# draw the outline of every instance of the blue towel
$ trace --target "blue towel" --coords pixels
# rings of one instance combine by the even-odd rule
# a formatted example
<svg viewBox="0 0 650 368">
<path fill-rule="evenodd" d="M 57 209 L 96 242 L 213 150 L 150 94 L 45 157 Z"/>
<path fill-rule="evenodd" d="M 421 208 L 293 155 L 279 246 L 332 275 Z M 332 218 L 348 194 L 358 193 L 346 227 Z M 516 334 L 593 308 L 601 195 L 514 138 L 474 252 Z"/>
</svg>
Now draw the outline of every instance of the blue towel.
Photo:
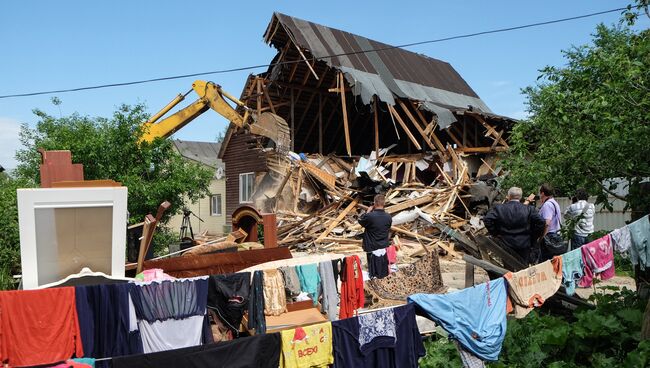
<svg viewBox="0 0 650 368">
<path fill-rule="evenodd" d="M 300 282 L 301 291 L 308 293 L 312 299 L 315 306 L 318 302 L 320 291 L 321 286 L 320 285 L 321 280 L 318 271 L 318 266 L 314 263 L 315 264 L 301 265 L 296 267 L 296 271 L 297 271 Z"/>
<path fill-rule="evenodd" d="M 486 283 L 447 294 L 415 294 L 409 297 L 407 301 L 415 303 L 418 309 L 418 313 L 422 313 L 445 329 L 449 334 L 450 338 L 458 341 L 464 348 L 485 361 L 497 361 L 500 353 L 505 336 L 507 323 L 506 318 L 507 288 L 503 277 Z"/>
<path fill-rule="evenodd" d="M 570 296 L 575 294 L 576 283 L 583 277 L 583 266 L 582 253 L 580 248 L 578 248 L 562 255 L 562 273 L 563 279 L 562 283 L 566 290 L 566 294 Z"/>
</svg>

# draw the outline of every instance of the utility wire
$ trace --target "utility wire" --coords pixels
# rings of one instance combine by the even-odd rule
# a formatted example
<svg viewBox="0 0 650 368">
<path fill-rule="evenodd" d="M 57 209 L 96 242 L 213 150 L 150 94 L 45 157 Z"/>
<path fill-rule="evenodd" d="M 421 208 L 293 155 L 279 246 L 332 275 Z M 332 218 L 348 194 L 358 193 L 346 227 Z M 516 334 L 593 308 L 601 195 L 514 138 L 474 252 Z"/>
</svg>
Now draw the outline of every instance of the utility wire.
<svg viewBox="0 0 650 368">
<path fill-rule="evenodd" d="M 236 72 L 264 68 L 268 68 L 278 65 L 287 65 L 302 62 L 304 60 L 297 60 L 293 61 L 285 61 L 272 64 L 263 64 L 220 70 L 187 74 L 163 77 L 134 81 L 64 89 L 45 91 L 0 95 L 0 99 L 23 97 L 90 90 L 133 85 L 155 82 L 193 77 Z M 335 54 L 322 57 L 322 59 L 343 56 L 373 52 L 380 52 L 395 49 L 435 43 L 478 36 L 482 35 L 506 32 L 570 21 L 592 17 L 599 15 L 621 11 L 629 9 L 626 7 L 619 8 L 559 19 L 516 26 L 459 35 L 436 39 L 409 43 L 399 45 L 360 51 Z M 308 61 L 315 59 L 309 57 Z"/>
</svg>

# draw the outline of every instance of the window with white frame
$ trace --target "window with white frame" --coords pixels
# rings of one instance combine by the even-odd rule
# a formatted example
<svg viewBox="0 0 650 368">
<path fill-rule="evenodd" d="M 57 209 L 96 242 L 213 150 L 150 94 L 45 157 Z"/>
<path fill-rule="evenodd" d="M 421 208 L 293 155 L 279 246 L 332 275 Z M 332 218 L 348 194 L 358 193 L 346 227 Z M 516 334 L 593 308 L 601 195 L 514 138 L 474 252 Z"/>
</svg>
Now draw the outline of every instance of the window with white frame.
<svg viewBox="0 0 650 368">
<path fill-rule="evenodd" d="M 211 199 L 210 204 L 210 212 L 211 216 L 221 216 L 222 214 L 222 201 L 221 194 L 214 194 L 209 198 Z"/>
<path fill-rule="evenodd" d="M 239 174 L 239 203 L 250 203 L 252 194 L 253 194 L 254 186 L 255 175 L 251 172 L 252 173 L 245 173 Z"/>
</svg>

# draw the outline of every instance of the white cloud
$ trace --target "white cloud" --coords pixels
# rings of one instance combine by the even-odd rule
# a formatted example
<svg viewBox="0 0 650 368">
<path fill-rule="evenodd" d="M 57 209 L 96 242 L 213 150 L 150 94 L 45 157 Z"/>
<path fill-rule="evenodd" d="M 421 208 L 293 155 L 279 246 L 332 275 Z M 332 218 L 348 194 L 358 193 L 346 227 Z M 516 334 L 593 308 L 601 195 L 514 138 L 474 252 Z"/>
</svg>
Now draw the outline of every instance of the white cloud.
<svg viewBox="0 0 650 368">
<path fill-rule="evenodd" d="M 0 165 L 8 170 L 16 168 L 15 152 L 20 146 L 19 136 L 20 128 L 20 123 L 14 119 L 6 117 L 0 117 Z"/>
</svg>

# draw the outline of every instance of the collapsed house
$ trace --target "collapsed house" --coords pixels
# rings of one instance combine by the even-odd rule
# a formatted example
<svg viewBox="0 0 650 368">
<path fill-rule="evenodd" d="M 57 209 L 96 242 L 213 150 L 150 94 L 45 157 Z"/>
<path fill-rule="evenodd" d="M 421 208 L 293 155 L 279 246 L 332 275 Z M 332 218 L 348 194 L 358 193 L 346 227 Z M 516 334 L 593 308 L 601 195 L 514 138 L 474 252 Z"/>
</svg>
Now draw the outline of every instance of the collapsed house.
<svg viewBox="0 0 650 368">
<path fill-rule="evenodd" d="M 230 127 L 218 155 L 226 164 L 227 189 L 226 212 L 228 223 L 236 209 L 243 205 L 288 216 L 311 214 L 333 204 L 342 211 L 357 193 L 372 194 L 363 189 L 383 184 L 382 192 L 397 184 L 418 187 L 406 196 L 395 195 L 387 206 L 426 195 L 431 201 L 435 195 L 426 188 L 435 183 L 445 183 L 446 213 L 454 209 L 459 189 L 473 178 L 494 173 L 492 165 L 495 154 L 508 149 L 507 138 L 515 120 L 494 114 L 450 64 L 430 57 L 387 45 L 367 38 L 275 12 L 264 34 L 264 41 L 278 51 L 266 72 L 249 76 L 240 97 L 254 113 L 273 112 L 288 121 L 291 135 L 291 152 L 278 152 L 267 139 Z M 421 199 L 402 210 L 431 203 Z M 365 197 L 359 200 L 361 210 L 363 201 Z"/>
</svg>

